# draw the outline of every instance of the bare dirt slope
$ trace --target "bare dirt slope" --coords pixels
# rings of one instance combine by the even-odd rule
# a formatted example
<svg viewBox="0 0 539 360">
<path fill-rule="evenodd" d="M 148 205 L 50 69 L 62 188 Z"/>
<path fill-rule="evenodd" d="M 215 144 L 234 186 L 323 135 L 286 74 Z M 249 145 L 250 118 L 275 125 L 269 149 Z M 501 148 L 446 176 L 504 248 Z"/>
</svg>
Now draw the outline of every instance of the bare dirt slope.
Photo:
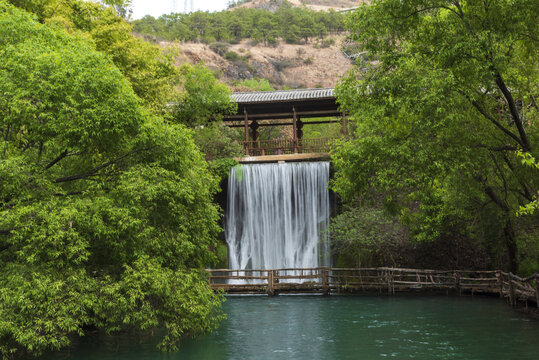
<svg viewBox="0 0 539 360">
<path fill-rule="evenodd" d="M 244 79 L 249 79 L 255 77 L 268 79 L 275 88 L 334 87 L 337 82 L 352 66 L 352 61 L 342 54 L 341 47 L 343 36 L 333 38 L 335 44 L 326 47 L 320 46 L 314 42 L 301 45 L 288 44 L 281 42 L 275 47 L 268 47 L 261 44 L 253 45 L 247 40 L 229 47 L 228 51 L 234 52 L 240 56 L 239 60 L 230 61 L 219 55 L 211 49 L 209 45 L 196 43 L 162 43 L 162 46 L 173 46 L 178 48 L 181 54 L 178 58 L 178 64 L 185 62 L 194 63 L 203 62 L 217 73 L 222 80 L 232 85 Z"/>
</svg>

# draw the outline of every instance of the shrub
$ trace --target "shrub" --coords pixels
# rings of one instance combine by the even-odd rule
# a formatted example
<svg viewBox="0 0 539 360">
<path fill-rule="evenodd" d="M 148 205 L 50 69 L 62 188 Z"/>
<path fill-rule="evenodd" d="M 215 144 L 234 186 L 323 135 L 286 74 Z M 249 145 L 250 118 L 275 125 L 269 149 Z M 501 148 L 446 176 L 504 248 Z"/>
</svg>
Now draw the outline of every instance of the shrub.
<svg viewBox="0 0 539 360">
<path fill-rule="evenodd" d="M 229 43 L 221 42 L 217 42 L 209 45 L 210 49 L 220 56 L 224 56 L 227 52 L 230 46 L 230 44 Z"/>
<path fill-rule="evenodd" d="M 282 60 L 277 60 L 272 63 L 275 68 L 277 71 L 281 71 L 287 68 L 296 66 L 296 63 L 291 59 L 286 59 Z"/>
<path fill-rule="evenodd" d="M 230 61 L 237 61 L 241 59 L 240 55 L 233 51 L 227 51 L 224 56 L 224 58 Z"/>
<path fill-rule="evenodd" d="M 327 38 L 323 40 L 321 45 L 319 45 L 323 48 L 327 48 L 335 44 L 335 40 L 332 38 Z"/>
<path fill-rule="evenodd" d="M 313 58 L 311 57 L 306 58 L 304 61 L 303 61 L 305 65 L 311 65 L 313 62 Z"/>
</svg>

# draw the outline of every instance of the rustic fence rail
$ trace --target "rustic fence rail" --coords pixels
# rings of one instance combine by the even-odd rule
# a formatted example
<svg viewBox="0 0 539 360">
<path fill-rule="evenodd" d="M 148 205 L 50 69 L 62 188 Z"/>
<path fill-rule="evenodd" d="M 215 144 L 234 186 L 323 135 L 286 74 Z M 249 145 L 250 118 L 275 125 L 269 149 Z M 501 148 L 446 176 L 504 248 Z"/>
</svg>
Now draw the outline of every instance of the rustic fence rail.
<svg viewBox="0 0 539 360">
<path fill-rule="evenodd" d="M 374 292 L 392 295 L 401 292 L 410 292 L 433 291 L 497 295 L 506 299 L 513 307 L 518 303 L 539 303 L 539 274 L 535 274 L 526 278 L 522 278 L 510 273 L 499 271 L 471 271 L 461 270 L 449 271 L 385 268 L 320 268 L 258 269 L 239 270 L 225 269 L 209 269 L 209 284 L 215 291 L 223 291 L 230 294 L 267 294 L 271 296 L 281 293 L 319 293 L 324 295 L 346 293 L 361 293 Z"/>
</svg>

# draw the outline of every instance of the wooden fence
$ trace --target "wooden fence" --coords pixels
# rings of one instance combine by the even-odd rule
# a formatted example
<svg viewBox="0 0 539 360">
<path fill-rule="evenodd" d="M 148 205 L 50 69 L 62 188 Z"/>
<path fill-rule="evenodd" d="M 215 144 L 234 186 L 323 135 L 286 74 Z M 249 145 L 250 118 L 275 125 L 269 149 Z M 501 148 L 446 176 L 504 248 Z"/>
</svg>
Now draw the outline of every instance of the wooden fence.
<svg viewBox="0 0 539 360">
<path fill-rule="evenodd" d="M 208 270 L 210 286 L 217 291 L 223 291 L 230 294 L 267 294 L 271 296 L 281 293 L 319 293 L 324 295 L 346 293 L 367 293 L 372 292 L 391 295 L 401 292 L 423 292 L 427 291 L 498 295 L 506 299 L 511 304 L 534 302 L 537 306 L 539 302 L 539 273 L 526 278 L 521 278 L 513 274 L 500 271 L 466 271 L 462 270 L 450 271 L 383 268 L 322 268 L 292 269 L 261 270 L 236 270 L 224 269 Z"/>
<path fill-rule="evenodd" d="M 263 140 L 243 142 L 246 150 L 246 155 L 255 156 L 276 155 L 300 153 L 327 153 L 330 149 L 330 143 L 336 139 L 330 138 L 316 138 L 314 139 L 296 139 L 298 140 L 288 139 Z"/>
</svg>

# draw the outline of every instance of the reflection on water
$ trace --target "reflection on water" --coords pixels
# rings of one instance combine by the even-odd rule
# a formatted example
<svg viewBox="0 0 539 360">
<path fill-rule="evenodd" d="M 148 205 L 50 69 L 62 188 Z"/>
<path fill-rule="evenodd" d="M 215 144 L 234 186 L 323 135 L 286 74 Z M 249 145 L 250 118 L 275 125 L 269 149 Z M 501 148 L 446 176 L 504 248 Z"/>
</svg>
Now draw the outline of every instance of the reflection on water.
<svg viewBox="0 0 539 360">
<path fill-rule="evenodd" d="M 163 354 L 155 350 L 155 344 L 148 340 L 125 335 L 116 337 L 88 336 L 78 341 L 71 350 L 53 354 L 42 358 L 48 360 L 65 359 L 90 360 L 103 359 L 138 360 L 149 359 L 218 360 L 247 359 L 251 360 L 296 359 L 300 360 L 337 359 L 382 359 L 386 358 L 405 359 L 504 359 L 536 359 L 539 352 L 539 322 L 530 320 L 514 311 L 498 299 L 443 297 L 357 297 L 282 296 L 274 298 L 260 297 L 229 297 L 224 307 L 229 317 L 216 332 L 208 336 L 185 342 L 179 353 Z"/>
</svg>

